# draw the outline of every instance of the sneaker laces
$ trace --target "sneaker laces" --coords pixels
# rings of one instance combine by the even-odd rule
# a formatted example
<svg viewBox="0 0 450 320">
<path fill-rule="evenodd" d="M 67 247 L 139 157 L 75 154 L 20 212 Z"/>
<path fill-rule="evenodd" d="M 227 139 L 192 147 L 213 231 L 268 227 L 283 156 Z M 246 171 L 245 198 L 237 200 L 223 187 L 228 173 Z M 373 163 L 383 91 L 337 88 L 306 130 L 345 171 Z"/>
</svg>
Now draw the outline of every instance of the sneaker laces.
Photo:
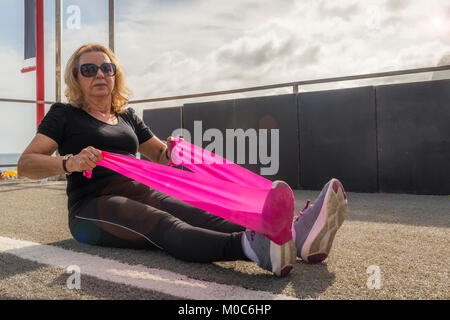
<svg viewBox="0 0 450 320">
<path fill-rule="evenodd" d="M 304 211 L 308 208 L 310 204 L 310 200 L 307 200 L 307 202 L 305 206 L 302 210 L 299 211 L 299 215 L 296 219 L 295 221 L 297 221 L 301 218 L 300 217 L 304 215 Z"/>
</svg>

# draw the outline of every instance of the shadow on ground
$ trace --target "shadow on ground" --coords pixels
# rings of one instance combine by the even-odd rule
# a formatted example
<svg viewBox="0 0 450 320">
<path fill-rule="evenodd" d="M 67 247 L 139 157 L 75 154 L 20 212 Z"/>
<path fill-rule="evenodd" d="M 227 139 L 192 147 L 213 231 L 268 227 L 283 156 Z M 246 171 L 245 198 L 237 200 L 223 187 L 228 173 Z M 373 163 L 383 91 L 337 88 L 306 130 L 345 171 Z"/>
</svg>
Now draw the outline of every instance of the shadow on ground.
<svg viewBox="0 0 450 320">
<path fill-rule="evenodd" d="M 184 275 L 193 279 L 243 287 L 247 289 L 269 292 L 275 294 L 283 294 L 302 299 L 313 299 L 326 290 L 333 282 L 335 278 L 334 274 L 329 272 L 326 263 L 314 265 L 304 263 L 299 259 L 290 274 L 284 278 L 277 278 L 270 273 L 258 267 L 255 263 L 244 261 L 201 263 L 186 262 L 176 259 L 161 251 L 109 248 L 92 246 L 79 243 L 71 238 L 60 242 L 47 243 L 47 245 L 55 246 L 65 249 L 89 254 L 131 265 L 142 265 L 149 268 L 155 268 L 165 270 Z M 84 293 L 100 298 L 115 298 L 119 294 L 115 288 L 119 286 L 121 294 L 127 299 L 134 299 L 141 296 L 148 296 L 137 290 L 130 290 L 128 286 L 120 285 L 93 278 L 86 283 L 92 283 L 91 287 L 83 287 Z M 0 281 L 15 275 L 32 272 L 44 267 L 44 265 L 15 257 L 7 252 L 0 255 L 0 261 L 4 261 L 0 275 Z M 65 287 L 68 275 L 61 275 L 52 283 Z M 173 299 L 173 297 L 159 294 L 162 299 Z M 29 247 L 15 251 L 25 250 L 30 251 L 34 247 Z M 151 293 L 154 299 L 156 293 Z"/>
<path fill-rule="evenodd" d="M 239 261 L 207 263 L 199 263 L 187 262 L 174 258 L 162 251 L 110 248 L 98 247 L 82 244 L 72 239 L 48 244 L 67 249 L 86 253 L 132 265 L 142 264 L 146 267 L 161 269 L 185 275 L 194 279 L 244 287 L 248 289 L 266 291 L 281 294 L 289 285 L 294 292 L 294 296 L 298 298 L 314 298 L 331 286 L 335 278 L 334 274 L 329 272 L 326 263 L 313 265 L 305 263 L 298 259 L 294 268 L 286 278 L 277 278 L 269 272 L 262 269 L 254 263 L 245 261 Z"/>
<path fill-rule="evenodd" d="M 390 223 L 419 226 L 426 226 L 450 228 L 450 197 L 446 196 L 415 195 L 405 194 L 360 193 L 347 193 L 348 199 L 348 208 L 346 220 L 351 221 L 356 221 L 386 223 Z M 311 200 L 311 205 L 319 194 L 319 191 L 294 190 L 295 199 L 296 215 L 298 215 L 305 205 L 307 200 Z"/>
<path fill-rule="evenodd" d="M 31 181 L 25 180 L 27 181 L 13 181 L 1 182 L 0 185 L 1 188 L 0 193 L 8 193 L 16 191 L 28 190 L 33 188 L 46 189 L 44 190 L 54 191 L 58 191 L 65 190 L 66 185 L 63 181 L 61 184 L 56 185 L 52 183 L 48 184 L 44 183 L 45 184 L 41 184 L 40 181 Z"/>
<path fill-rule="evenodd" d="M 82 275 L 81 286 L 80 290 L 70 289 L 67 286 L 67 282 L 71 274 L 63 272 L 55 278 L 54 275 L 62 272 L 44 264 L 22 259 L 14 255 L 6 253 L 0 253 L 0 300 L 35 299 L 128 299 L 136 300 L 161 299 L 168 300 L 179 299 L 176 297 L 113 282 L 98 279 L 90 276 Z M 49 279 L 49 282 L 37 282 L 34 278 L 43 279 Z M 49 273 L 48 277 L 42 276 L 43 273 Z M 37 272 L 40 276 L 36 276 Z"/>
</svg>

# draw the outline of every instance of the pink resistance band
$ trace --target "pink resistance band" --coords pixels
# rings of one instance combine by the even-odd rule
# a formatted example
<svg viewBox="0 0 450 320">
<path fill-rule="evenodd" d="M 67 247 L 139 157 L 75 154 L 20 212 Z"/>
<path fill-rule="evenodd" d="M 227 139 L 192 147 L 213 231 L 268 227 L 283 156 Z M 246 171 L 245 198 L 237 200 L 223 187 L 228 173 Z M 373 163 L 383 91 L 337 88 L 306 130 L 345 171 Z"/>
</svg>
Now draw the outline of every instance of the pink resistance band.
<svg viewBox="0 0 450 320">
<path fill-rule="evenodd" d="M 115 171 L 123 175 L 201 209 L 257 232 L 267 237 L 279 245 L 283 244 L 292 239 L 291 229 L 294 213 L 294 199 L 292 190 L 285 182 L 281 181 L 272 182 L 230 161 L 177 137 L 172 144 L 171 160 L 169 166 L 103 151 L 103 159 L 96 164 Z M 181 165 L 193 172 L 170 167 L 174 165 Z M 92 172 L 85 172 L 85 176 L 90 178 Z"/>
</svg>

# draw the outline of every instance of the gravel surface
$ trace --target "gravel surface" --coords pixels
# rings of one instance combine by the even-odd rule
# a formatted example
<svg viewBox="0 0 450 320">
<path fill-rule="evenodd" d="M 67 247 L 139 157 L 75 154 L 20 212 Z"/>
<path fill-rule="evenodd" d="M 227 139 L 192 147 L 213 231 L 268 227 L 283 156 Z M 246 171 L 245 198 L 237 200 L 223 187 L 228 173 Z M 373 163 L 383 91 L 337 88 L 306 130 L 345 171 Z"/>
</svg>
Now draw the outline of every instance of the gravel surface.
<svg viewBox="0 0 450 320">
<path fill-rule="evenodd" d="M 196 279 L 237 286 L 305 299 L 449 299 L 449 259 L 450 197 L 395 194 L 368 194 L 348 192 L 349 206 L 346 220 L 337 234 L 329 258 L 320 264 L 310 265 L 299 259 L 288 277 L 279 280 L 253 263 L 240 261 L 205 264 L 184 262 L 173 258 L 163 252 L 94 247 L 81 244 L 72 239 L 67 224 L 67 197 L 65 191 L 66 181 L 50 181 L 45 184 L 29 180 L 0 181 L 0 236 L 31 241 L 95 255 L 133 265 L 139 265 L 171 271 Z M 84 276 L 81 290 L 69 290 L 65 284 L 69 276 L 64 269 L 43 265 L 19 258 L 7 252 L 1 252 L 0 257 L 0 299 L 176 299 L 176 293 L 172 296 Z M 306 200 L 314 201 L 320 191 L 294 190 L 297 212 L 304 207 Z M 380 289 L 370 289 L 372 271 L 379 270 L 381 277 Z"/>
</svg>

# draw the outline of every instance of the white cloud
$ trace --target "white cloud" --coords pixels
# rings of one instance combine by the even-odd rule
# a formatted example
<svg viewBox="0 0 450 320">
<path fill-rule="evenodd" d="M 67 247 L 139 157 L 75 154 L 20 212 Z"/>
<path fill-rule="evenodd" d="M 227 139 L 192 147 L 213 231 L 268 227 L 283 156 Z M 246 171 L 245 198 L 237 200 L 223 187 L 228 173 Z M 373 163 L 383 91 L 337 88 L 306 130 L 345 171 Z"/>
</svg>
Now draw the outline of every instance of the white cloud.
<svg viewBox="0 0 450 320">
<path fill-rule="evenodd" d="M 153 97 L 229 89 L 282 82 L 420 67 L 435 65 L 441 56 L 449 47 L 447 38 L 430 28 L 427 19 L 427 5 L 423 3 L 403 1 L 395 4 L 388 1 L 371 1 L 363 3 L 355 0 L 338 2 L 322 1 L 301 1 L 280 3 L 272 2 L 252 2 L 232 1 L 220 4 L 204 1 L 196 1 L 188 5 L 178 4 L 173 10 L 167 11 L 143 3 L 128 15 L 126 21 L 134 21 L 134 25 L 120 27 L 120 55 L 133 76 L 129 78 L 138 99 Z M 445 2 L 437 2 L 435 9 L 439 11 Z M 198 51 L 191 47 L 201 47 Z M 379 84 L 384 79 L 376 79 Z M 228 28 L 230 32 L 222 32 Z"/>
</svg>

